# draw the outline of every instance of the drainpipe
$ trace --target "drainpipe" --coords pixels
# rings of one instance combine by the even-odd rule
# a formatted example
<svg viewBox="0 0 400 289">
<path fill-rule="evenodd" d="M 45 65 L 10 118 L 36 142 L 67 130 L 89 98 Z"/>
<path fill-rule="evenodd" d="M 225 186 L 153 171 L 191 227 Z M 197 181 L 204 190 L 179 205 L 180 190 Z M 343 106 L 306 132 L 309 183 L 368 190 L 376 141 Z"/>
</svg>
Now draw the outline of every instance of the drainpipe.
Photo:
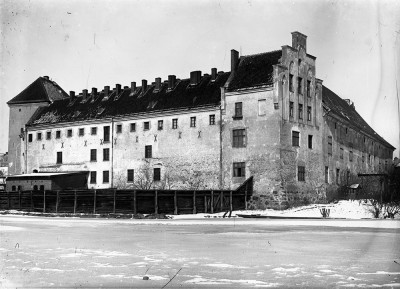
<svg viewBox="0 0 400 289">
<path fill-rule="evenodd" d="M 112 117 L 111 120 L 111 188 L 113 188 L 113 167 L 114 151 L 114 121 Z"/>
<path fill-rule="evenodd" d="M 223 109 L 221 105 L 219 110 L 220 114 L 220 127 L 219 125 L 220 133 L 220 167 L 219 169 L 220 173 L 219 178 L 219 182 L 220 190 L 224 189 L 223 188 L 223 146 L 222 148 L 223 142 L 222 144 L 223 138 L 222 134 L 223 132 L 222 113 Z"/>
<path fill-rule="evenodd" d="M 28 129 L 26 125 L 25 127 L 25 132 L 26 132 L 24 140 L 25 142 L 25 154 L 24 152 L 25 156 L 24 155 L 25 163 L 25 172 L 26 174 L 28 170 L 27 169 L 28 165 L 27 164 L 27 154 L 28 138 Z"/>
</svg>

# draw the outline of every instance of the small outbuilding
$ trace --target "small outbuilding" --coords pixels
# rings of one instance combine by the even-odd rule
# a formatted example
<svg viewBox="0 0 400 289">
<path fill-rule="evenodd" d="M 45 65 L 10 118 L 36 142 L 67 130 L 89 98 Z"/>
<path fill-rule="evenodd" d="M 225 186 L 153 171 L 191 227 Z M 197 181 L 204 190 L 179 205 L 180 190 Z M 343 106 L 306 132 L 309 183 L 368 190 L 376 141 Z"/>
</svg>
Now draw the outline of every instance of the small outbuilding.
<svg viewBox="0 0 400 289">
<path fill-rule="evenodd" d="M 11 176 L 7 177 L 6 182 L 6 191 L 10 192 L 15 191 L 40 190 L 57 190 L 80 189 L 87 189 L 88 171 L 79 171 L 77 172 L 43 172 L 18 175 Z"/>
</svg>

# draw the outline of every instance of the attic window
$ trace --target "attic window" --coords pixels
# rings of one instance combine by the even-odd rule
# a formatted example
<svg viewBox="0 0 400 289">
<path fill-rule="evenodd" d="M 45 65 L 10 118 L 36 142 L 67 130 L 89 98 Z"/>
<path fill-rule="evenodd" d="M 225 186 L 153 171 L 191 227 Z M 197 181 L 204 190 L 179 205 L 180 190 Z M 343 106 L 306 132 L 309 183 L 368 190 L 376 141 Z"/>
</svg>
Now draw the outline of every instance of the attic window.
<svg viewBox="0 0 400 289">
<path fill-rule="evenodd" d="M 100 115 L 104 112 L 105 108 L 102 108 L 102 107 L 98 109 L 97 114 L 98 115 Z"/>
<path fill-rule="evenodd" d="M 158 101 L 151 101 L 148 106 L 147 109 L 154 109 L 154 108 L 156 105 Z"/>
</svg>

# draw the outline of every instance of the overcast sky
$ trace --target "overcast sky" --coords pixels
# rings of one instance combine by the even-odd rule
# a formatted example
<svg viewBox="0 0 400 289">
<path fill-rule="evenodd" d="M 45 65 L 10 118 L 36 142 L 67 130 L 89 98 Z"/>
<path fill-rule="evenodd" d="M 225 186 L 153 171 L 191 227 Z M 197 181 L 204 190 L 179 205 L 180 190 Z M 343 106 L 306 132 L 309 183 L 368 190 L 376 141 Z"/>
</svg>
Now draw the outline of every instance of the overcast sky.
<svg viewBox="0 0 400 289">
<path fill-rule="evenodd" d="M 317 77 L 323 80 L 325 85 L 343 98 L 353 100 L 358 113 L 383 137 L 398 149 L 400 136 L 398 104 L 396 89 L 396 76 L 400 79 L 400 1 L 239 1 L 176 1 L 127 1 L 81 1 L 0 0 L 1 37 L 0 48 L 1 62 L 0 73 L 0 152 L 7 152 L 8 124 L 8 109 L 7 102 L 40 76 L 48 75 L 66 91 L 99 88 L 109 85 L 114 87 L 116 83 L 129 86 L 131 81 L 140 83 L 143 78 L 151 82 L 158 76 L 165 80 L 169 74 L 175 74 L 179 78 L 188 78 L 190 71 L 199 70 L 208 74 L 213 66 L 224 71 L 230 71 L 230 50 L 235 49 L 246 55 L 280 49 L 282 45 L 291 45 L 291 32 L 298 31 L 307 35 L 307 52 L 317 57 Z"/>
</svg>

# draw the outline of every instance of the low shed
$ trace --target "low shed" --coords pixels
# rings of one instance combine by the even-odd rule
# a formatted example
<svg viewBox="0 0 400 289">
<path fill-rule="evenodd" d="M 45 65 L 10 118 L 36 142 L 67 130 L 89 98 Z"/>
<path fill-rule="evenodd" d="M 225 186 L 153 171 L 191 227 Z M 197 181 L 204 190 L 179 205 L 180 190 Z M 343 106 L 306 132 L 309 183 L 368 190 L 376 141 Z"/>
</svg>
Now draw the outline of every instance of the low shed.
<svg viewBox="0 0 400 289">
<path fill-rule="evenodd" d="M 86 171 L 81 171 L 77 172 L 52 172 L 34 173 L 10 176 L 6 180 L 6 191 L 10 192 L 13 191 L 40 190 L 57 190 L 80 189 L 86 189 L 89 187 L 87 186 L 88 172 Z"/>
</svg>

